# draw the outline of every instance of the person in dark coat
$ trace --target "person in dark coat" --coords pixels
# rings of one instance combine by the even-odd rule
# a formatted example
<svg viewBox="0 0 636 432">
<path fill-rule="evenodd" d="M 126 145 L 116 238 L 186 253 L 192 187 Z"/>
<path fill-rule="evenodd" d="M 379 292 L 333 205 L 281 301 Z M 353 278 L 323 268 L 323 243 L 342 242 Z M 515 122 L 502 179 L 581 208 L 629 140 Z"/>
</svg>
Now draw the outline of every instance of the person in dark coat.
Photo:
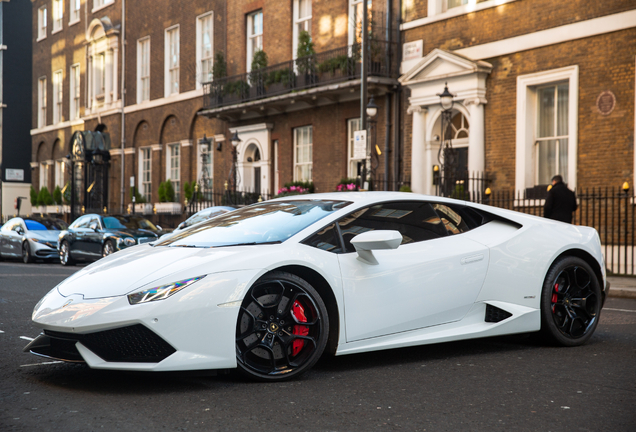
<svg viewBox="0 0 636 432">
<path fill-rule="evenodd" d="M 552 186 L 548 193 L 545 203 L 544 210 L 544 217 L 547 218 L 568 223 L 572 223 L 572 214 L 578 207 L 575 193 L 567 188 L 560 175 L 555 175 L 552 179 Z"/>
</svg>

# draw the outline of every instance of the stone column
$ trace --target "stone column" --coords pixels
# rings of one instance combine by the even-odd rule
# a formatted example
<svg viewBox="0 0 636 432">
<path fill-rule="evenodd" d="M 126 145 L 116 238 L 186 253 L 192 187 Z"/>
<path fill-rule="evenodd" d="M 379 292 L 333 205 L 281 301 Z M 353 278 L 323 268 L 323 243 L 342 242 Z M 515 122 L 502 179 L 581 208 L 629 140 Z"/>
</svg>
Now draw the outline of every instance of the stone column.
<svg viewBox="0 0 636 432">
<path fill-rule="evenodd" d="M 470 115 L 470 124 L 468 158 L 468 168 L 470 178 L 474 177 L 477 173 L 482 174 L 485 170 L 485 136 L 484 113 L 484 106 L 486 100 L 479 98 L 465 100 L 464 105 L 468 107 Z"/>
<path fill-rule="evenodd" d="M 105 57 L 104 62 L 105 62 L 104 69 L 103 73 L 105 74 L 105 84 L 104 105 L 109 105 L 111 102 L 112 90 L 113 92 L 112 83 L 113 76 L 112 61 L 112 50 L 108 49 L 105 53 Z"/>
<path fill-rule="evenodd" d="M 410 106 L 407 112 L 413 115 L 412 128 L 411 182 L 411 188 L 413 192 L 420 193 L 428 193 L 425 189 L 425 176 L 429 168 L 425 166 L 425 151 L 426 143 L 425 139 L 426 133 L 426 124 L 425 122 L 427 109 L 419 106 Z"/>
</svg>

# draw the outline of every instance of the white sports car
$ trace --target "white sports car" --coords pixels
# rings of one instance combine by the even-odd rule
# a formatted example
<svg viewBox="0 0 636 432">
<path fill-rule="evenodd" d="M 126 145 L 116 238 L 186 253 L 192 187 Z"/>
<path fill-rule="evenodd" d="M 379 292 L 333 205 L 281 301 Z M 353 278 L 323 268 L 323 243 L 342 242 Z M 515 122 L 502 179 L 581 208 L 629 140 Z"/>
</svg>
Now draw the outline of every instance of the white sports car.
<svg viewBox="0 0 636 432">
<path fill-rule="evenodd" d="M 148 371 L 202 370 L 235 368 L 255 379 L 271 381 L 293 378 L 309 370 L 324 352 L 339 355 L 473 338 L 540 331 L 548 341 L 565 346 L 582 345 L 593 335 L 608 288 L 599 238 L 594 229 L 557 222 L 497 208 L 450 199 L 406 193 L 380 192 L 351 192 L 286 197 L 249 206 L 196 225 L 168 239 L 123 250 L 82 269 L 55 287 L 34 307 L 33 322 L 44 331 L 24 349 L 36 354 L 68 361 L 86 362 L 91 368 Z"/>
</svg>

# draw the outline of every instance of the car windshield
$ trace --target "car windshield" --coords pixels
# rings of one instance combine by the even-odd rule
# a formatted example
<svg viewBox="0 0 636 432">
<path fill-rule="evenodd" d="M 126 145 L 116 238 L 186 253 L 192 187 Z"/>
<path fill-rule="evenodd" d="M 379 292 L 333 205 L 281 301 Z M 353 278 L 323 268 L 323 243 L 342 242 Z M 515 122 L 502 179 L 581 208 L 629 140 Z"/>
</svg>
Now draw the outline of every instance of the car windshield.
<svg viewBox="0 0 636 432">
<path fill-rule="evenodd" d="M 66 230 L 68 226 L 64 221 L 57 219 L 40 219 L 36 220 L 30 219 L 25 219 L 26 228 L 31 231 L 42 230 Z"/>
<path fill-rule="evenodd" d="M 203 210 L 197 213 L 186 220 L 183 224 L 183 228 L 189 227 L 203 221 L 217 216 L 229 212 L 225 209 L 213 209 L 211 210 Z"/>
<path fill-rule="evenodd" d="M 310 225 L 351 203 L 346 201 L 324 200 L 296 200 L 292 201 L 269 202 L 253 205 L 216 217 L 193 228 L 185 230 L 154 245 L 158 246 L 211 247 L 245 245 L 283 242 Z"/>
<path fill-rule="evenodd" d="M 144 218 L 132 216 L 124 216 L 117 215 L 113 216 L 107 216 L 103 218 L 105 229 L 142 229 L 154 231 L 158 231 L 158 229 L 153 223 L 148 220 Z"/>
</svg>

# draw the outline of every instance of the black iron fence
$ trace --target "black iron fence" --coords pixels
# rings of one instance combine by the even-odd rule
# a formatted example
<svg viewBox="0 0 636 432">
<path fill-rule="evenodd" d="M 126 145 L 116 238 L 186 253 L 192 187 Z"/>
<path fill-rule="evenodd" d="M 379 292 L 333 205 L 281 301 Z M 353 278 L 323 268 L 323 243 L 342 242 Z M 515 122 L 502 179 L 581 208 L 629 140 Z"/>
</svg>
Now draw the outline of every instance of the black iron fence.
<svg viewBox="0 0 636 432">
<path fill-rule="evenodd" d="M 240 207 L 267 200 L 274 197 L 269 194 L 250 191 L 235 191 L 227 190 L 222 192 L 216 191 L 208 191 L 196 193 L 193 199 L 187 204 L 185 212 L 188 216 L 206 208 L 214 206 L 225 206 Z"/>
<path fill-rule="evenodd" d="M 600 238 L 607 271 L 612 274 L 623 275 L 636 275 L 635 263 L 636 243 L 636 200 L 632 194 L 620 187 L 581 188 L 576 191 L 578 207 L 573 214 L 573 224 L 596 228 Z M 441 177 L 436 188 L 436 194 L 507 209 L 542 217 L 544 213 L 545 193 L 538 194 L 535 188 L 522 192 L 490 190 L 488 177 L 480 176 L 450 179 L 445 183 Z"/>
<path fill-rule="evenodd" d="M 332 50 L 303 57 L 252 71 L 248 73 L 217 79 L 211 82 L 204 83 L 204 106 L 209 109 L 221 107 L 284 94 L 336 82 L 359 78 L 361 71 L 361 44 L 354 44 Z M 391 42 L 372 40 L 369 43 L 369 54 L 367 64 L 368 76 L 375 76 L 397 78 L 399 71 L 399 66 L 396 59 L 397 44 Z"/>
</svg>

